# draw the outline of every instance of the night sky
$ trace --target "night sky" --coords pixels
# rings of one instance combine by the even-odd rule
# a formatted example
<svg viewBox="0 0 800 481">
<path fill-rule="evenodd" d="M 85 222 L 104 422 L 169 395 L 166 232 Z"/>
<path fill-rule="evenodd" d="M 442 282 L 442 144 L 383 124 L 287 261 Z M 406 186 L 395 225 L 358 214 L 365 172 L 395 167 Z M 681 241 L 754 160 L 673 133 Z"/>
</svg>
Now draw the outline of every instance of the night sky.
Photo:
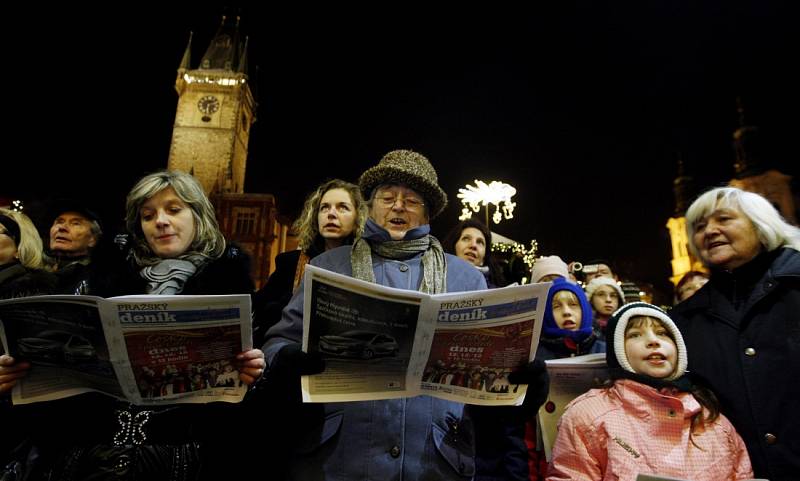
<svg viewBox="0 0 800 481">
<path fill-rule="evenodd" d="M 437 169 L 452 206 L 432 225 L 440 238 L 455 224 L 460 209 L 456 190 L 475 179 L 504 181 L 517 187 L 515 218 L 492 229 L 525 244 L 537 238 L 541 254 L 558 254 L 570 261 L 604 256 L 616 260 L 622 273 L 668 290 L 670 248 L 665 223 L 674 208 L 672 185 L 679 155 L 701 188 L 721 184 L 733 175 L 732 133 L 738 125 L 736 97 L 743 97 L 748 123 L 760 126 L 765 159 L 784 171 L 797 176 L 798 30 L 785 2 L 570 2 L 570 6 L 546 7 L 536 1 L 524 8 L 466 9 L 464 2 L 437 9 L 398 3 L 348 9 L 316 6 L 241 8 L 241 27 L 250 38 L 250 75 L 257 85 L 259 108 L 251 134 L 246 191 L 276 194 L 280 211 L 295 216 L 306 193 L 330 176 L 353 180 L 389 150 L 408 147 L 427 155 Z M 81 11 L 72 7 L 8 13 L 17 20 L 6 64 L 6 114 L 14 113 L 7 140 L 28 153 L 4 160 L 0 196 L 25 199 L 35 212 L 38 200 L 67 192 L 94 199 L 99 210 L 112 219 L 121 217 L 124 195 L 141 175 L 166 166 L 176 103 L 174 78 L 190 32 L 194 30 L 193 67 L 197 65 L 220 20 L 223 8 L 180 4 L 182 8 L 136 2 L 125 9 Z"/>
</svg>

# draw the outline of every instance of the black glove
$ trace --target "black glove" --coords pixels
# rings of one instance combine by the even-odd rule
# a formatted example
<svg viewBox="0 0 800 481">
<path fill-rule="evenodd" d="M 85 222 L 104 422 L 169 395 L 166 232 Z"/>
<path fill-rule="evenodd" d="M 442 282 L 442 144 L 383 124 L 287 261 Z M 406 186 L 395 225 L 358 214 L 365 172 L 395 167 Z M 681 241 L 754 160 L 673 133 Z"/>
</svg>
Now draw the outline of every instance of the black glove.
<svg viewBox="0 0 800 481">
<path fill-rule="evenodd" d="M 538 411 L 539 407 L 547 400 L 549 389 L 549 376 L 547 371 L 545 361 L 536 358 L 535 360 L 522 366 L 517 370 L 509 374 L 508 378 L 509 384 L 524 384 L 528 385 L 527 392 L 522 407 L 528 412 L 532 414 Z"/>
<path fill-rule="evenodd" d="M 324 362 L 319 353 L 314 352 L 310 353 L 303 352 L 300 343 L 292 343 L 284 346 L 278 352 L 262 377 L 248 395 L 250 403 L 263 404 L 261 403 L 301 404 L 301 395 L 300 376 L 305 375 L 321 373 L 325 367 Z"/>
<path fill-rule="evenodd" d="M 492 445 L 499 449 L 506 449 L 506 443 L 510 443 L 516 446 L 522 446 L 524 451 L 525 423 L 536 415 L 540 407 L 547 399 L 549 387 L 549 378 L 544 361 L 537 359 L 520 367 L 508 375 L 508 382 L 512 385 L 511 389 L 515 392 L 518 385 L 527 384 L 526 396 L 521 406 L 483 406 L 473 405 L 469 406 L 478 437 L 491 440 L 483 440 L 484 446 Z"/>
<path fill-rule="evenodd" d="M 268 371 L 278 376 L 296 377 L 321 373 L 325 368 L 325 363 L 318 351 L 309 353 L 302 351 L 300 343 L 290 343 L 280 349 L 273 360 L 273 362 L 269 367 Z"/>
</svg>

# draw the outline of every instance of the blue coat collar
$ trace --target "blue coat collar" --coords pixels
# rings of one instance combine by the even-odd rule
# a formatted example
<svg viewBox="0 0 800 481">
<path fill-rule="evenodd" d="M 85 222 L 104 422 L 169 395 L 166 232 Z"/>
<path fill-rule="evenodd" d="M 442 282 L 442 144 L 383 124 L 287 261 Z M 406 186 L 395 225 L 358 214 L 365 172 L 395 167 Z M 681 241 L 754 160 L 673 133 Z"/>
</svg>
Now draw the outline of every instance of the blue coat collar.
<svg viewBox="0 0 800 481">
<path fill-rule="evenodd" d="M 362 237 L 370 241 L 377 242 L 381 242 L 392 241 L 390 233 L 385 229 L 379 225 L 370 218 L 368 217 Z M 422 238 L 430 233 L 430 224 L 424 224 L 408 231 L 403 240 L 412 240 Z"/>
</svg>

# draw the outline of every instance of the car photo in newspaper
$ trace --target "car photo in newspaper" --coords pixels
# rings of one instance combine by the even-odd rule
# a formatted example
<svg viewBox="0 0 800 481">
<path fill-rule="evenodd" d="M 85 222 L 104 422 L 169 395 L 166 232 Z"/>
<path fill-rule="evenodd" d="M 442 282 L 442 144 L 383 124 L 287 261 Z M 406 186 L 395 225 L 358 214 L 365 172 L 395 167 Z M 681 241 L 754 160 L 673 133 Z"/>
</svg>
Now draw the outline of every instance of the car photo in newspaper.
<svg viewBox="0 0 800 481">
<path fill-rule="evenodd" d="M 541 329 L 542 311 L 550 283 L 478 291 L 433 295 L 381 286 L 309 266 L 305 273 L 304 326 L 303 349 L 307 352 L 317 352 L 325 359 L 326 369 L 322 374 L 302 377 L 303 400 L 307 402 L 329 402 L 384 399 L 425 395 L 475 404 L 496 405 L 522 404 L 526 387 L 509 385 L 507 374 L 533 358 Z"/>
<path fill-rule="evenodd" d="M 419 348 L 423 329 L 417 330 L 422 297 L 414 292 L 388 288 L 375 289 L 380 286 L 330 272 L 307 265 L 305 283 L 304 329 L 303 348 L 308 352 L 318 352 L 326 362 L 325 371 L 319 375 L 302 377 L 304 400 L 326 402 L 392 398 L 415 395 L 417 389 L 408 373 L 413 350 Z"/>
<path fill-rule="evenodd" d="M 16 359 L 28 361 L 32 367 L 26 377 L 15 388 L 11 398 L 16 403 L 55 399 L 91 391 L 100 391 L 116 397 L 124 397 L 110 354 L 98 306 L 99 298 L 66 296 L 40 296 L 0 302 L 0 336 L 3 340 L 4 350 Z"/>
</svg>

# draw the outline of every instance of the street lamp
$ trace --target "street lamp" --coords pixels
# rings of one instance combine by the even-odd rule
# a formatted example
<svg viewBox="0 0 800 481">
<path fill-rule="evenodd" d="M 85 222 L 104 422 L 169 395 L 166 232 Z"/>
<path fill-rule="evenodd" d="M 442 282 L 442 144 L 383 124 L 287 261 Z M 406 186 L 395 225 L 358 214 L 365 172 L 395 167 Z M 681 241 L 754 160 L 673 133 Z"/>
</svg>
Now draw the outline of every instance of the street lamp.
<svg viewBox="0 0 800 481">
<path fill-rule="evenodd" d="M 516 203 L 511 201 L 512 196 L 516 194 L 516 189 L 510 185 L 497 181 L 491 181 L 488 185 L 484 182 L 476 179 L 474 186 L 469 184 L 459 190 L 457 197 L 461 199 L 463 206 L 459 220 L 465 220 L 471 218 L 473 212 L 478 212 L 482 204 L 486 208 L 485 215 L 485 220 L 487 227 L 489 224 L 489 204 L 495 205 L 495 211 L 492 216 L 494 223 L 498 225 L 503 218 L 508 219 L 513 218 L 513 213 Z"/>
</svg>

